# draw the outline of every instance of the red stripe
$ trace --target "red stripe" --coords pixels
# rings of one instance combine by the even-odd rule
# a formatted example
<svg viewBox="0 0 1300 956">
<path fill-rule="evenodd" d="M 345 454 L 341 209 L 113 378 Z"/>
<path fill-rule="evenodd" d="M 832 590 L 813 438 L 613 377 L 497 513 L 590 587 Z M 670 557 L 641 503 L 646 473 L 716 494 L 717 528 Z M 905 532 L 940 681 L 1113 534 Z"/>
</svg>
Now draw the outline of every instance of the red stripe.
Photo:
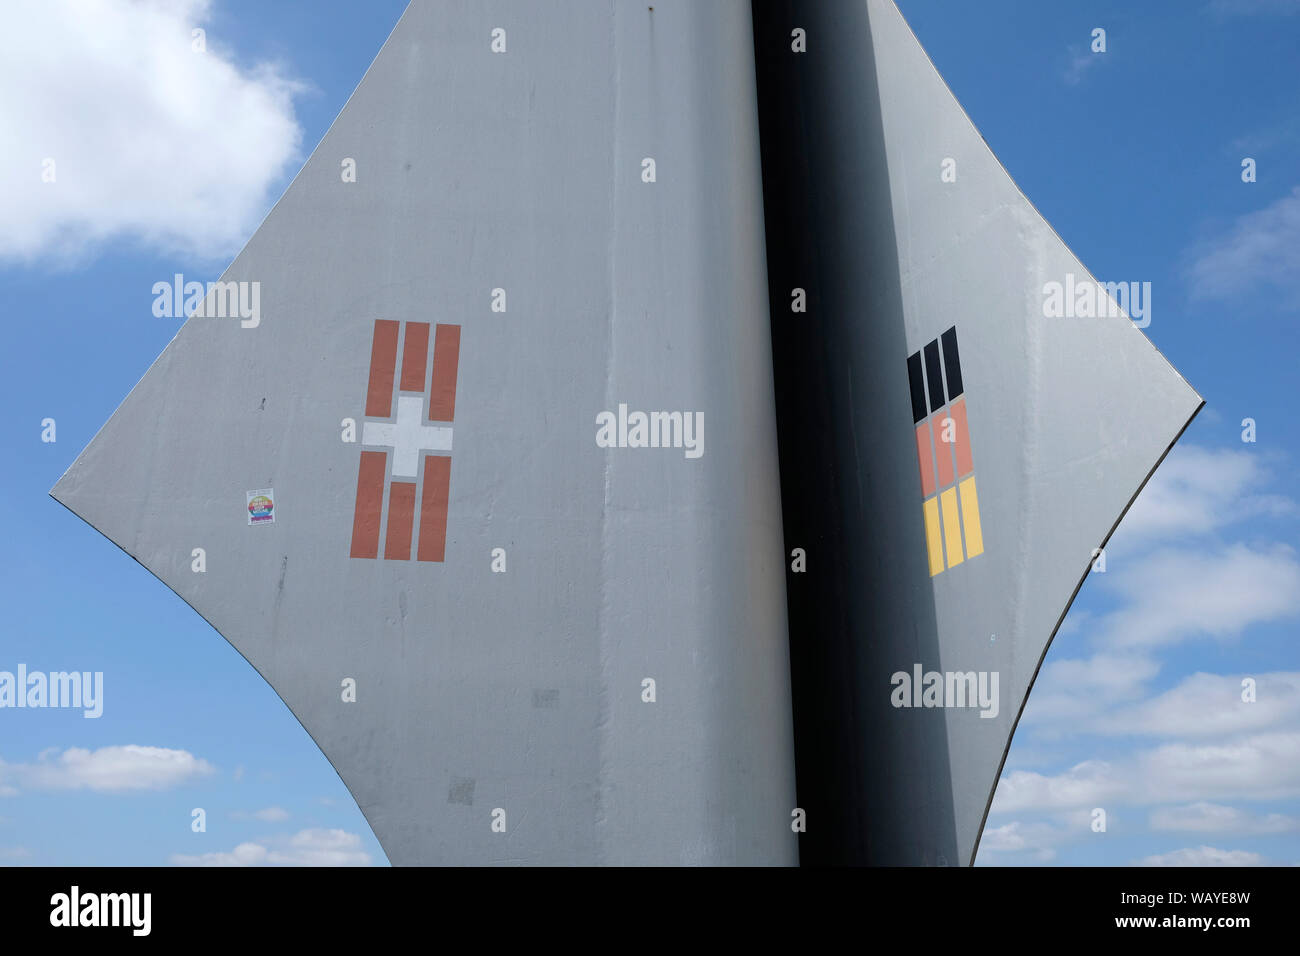
<svg viewBox="0 0 1300 956">
<path fill-rule="evenodd" d="M 366 409 L 367 417 L 388 418 L 392 411 L 392 397 L 400 323 L 392 320 L 375 320 Z"/>
<path fill-rule="evenodd" d="M 923 498 L 927 498 L 935 493 L 934 459 L 931 444 L 931 421 L 927 419 L 916 427 L 916 440 L 922 488 Z"/>
<path fill-rule="evenodd" d="M 424 484 L 421 503 L 420 526 L 417 554 L 418 561 L 440 562 L 444 560 L 449 490 L 449 481 L 451 458 L 444 456 L 431 456 L 425 456 Z"/>
<path fill-rule="evenodd" d="M 429 421 L 453 422 L 454 415 L 460 336 L 460 326 L 439 324 L 436 326 L 432 381 L 429 408 Z"/>
<path fill-rule="evenodd" d="M 931 418 L 937 429 L 935 448 L 935 452 L 938 474 L 938 487 L 943 489 L 954 482 L 952 442 L 944 440 L 944 434 L 955 435 L 955 424 L 947 423 L 951 416 L 950 409 L 946 406 Z"/>
<path fill-rule="evenodd" d="M 363 451 L 361 455 L 358 477 L 351 550 L 351 558 L 377 558 L 378 544 L 384 485 L 387 467 L 387 452 Z"/>
<path fill-rule="evenodd" d="M 963 397 L 952 404 L 952 416 L 955 422 L 956 430 L 956 441 L 955 448 L 957 467 L 957 475 L 959 479 L 973 472 L 973 460 L 969 434 L 966 408 Z"/>
<path fill-rule="evenodd" d="M 400 390 L 423 392 L 425 388 L 425 377 L 427 365 L 429 333 L 430 325 L 426 323 L 407 322 L 406 326 L 400 385 Z"/>
<path fill-rule="evenodd" d="M 415 482 L 395 482 L 391 486 L 389 501 L 389 510 L 385 543 L 385 560 L 410 560 L 416 486 Z"/>
</svg>

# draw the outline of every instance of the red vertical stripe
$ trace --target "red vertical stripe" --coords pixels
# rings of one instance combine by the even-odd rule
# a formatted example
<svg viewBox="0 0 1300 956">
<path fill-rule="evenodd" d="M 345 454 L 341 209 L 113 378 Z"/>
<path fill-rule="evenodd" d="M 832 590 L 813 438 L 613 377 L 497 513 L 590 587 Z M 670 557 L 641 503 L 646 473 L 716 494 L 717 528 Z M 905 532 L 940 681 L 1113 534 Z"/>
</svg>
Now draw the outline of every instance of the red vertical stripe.
<svg viewBox="0 0 1300 956">
<path fill-rule="evenodd" d="M 406 326 L 400 385 L 400 390 L 424 392 L 425 388 L 425 377 L 427 365 L 429 333 L 430 325 L 426 323 L 407 322 Z"/>
<path fill-rule="evenodd" d="M 950 437 L 955 435 L 955 424 L 946 421 L 952 417 L 949 408 L 945 406 L 930 419 L 935 423 L 936 430 L 935 455 L 938 474 L 938 487 L 942 489 L 954 483 L 953 462 L 953 442 L 944 440 L 945 433 Z"/>
<path fill-rule="evenodd" d="M 934 494 L 935 490 L 934 461 L 931 443 L 931 426 L 930 421 L 926 420 L 916 427 L 916 440 L 921 478 L 923 497 L 928 497 Z"/>
<path fill-rule="evenodd" d="M 432 380 L 429 407 L 429 421 L 453 422 L 454 416 L 460 337 L 460 326 L 439 324 L 436 326 Z"/>
<path fill-rule="evenodd" d="M 973 472 L 973 460 L 968 428 L 966 407 L 963 398 L 953 402 L 951 415 L 955 422 L 956 438 L 955 448 L 957 467 L 957 476 L 961 478 Z"/>
<path fill-rule="evenodd" d="M 400 323 L 392 320 L 375 320 L 366 410 L 367 417 L 386 418 L 392 414 L 392 397 Z"/>
<path fill-rule="evenodd" d="M 420 526 L 417 553 L 417 560 L 439 562 L 444 561 L 451 458 L 444 456 L 431 456 L 425 456 L 424 483 L 421 503 Z"/>
<path fill-rule="evenodd" d="M 387 527 L 385 538 L 385 560 L 410 560 L 416 486 L 414 482 L 400 482 L 394 481 L 391 486 Z"/>
<path fill-rule="evenodd" d="M 384 486 L 387 467 L 387 452 L 362 451 L 358 476 L 351 551 L 351 558 L 376 558 L 378 554 L 378 545 Z"/>
</svg>

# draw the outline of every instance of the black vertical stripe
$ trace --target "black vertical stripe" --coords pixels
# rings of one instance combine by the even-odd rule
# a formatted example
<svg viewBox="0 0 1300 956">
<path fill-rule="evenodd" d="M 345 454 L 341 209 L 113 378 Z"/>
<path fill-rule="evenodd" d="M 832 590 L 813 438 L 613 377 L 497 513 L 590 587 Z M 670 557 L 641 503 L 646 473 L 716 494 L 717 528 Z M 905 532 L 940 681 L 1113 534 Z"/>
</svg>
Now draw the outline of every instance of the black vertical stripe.
<svg viewBox="0 0 1300 956">
<path fill-rule="evenodd" d="M 919 423 L 928 414 L 926 405 L 925 392 L 922 372 L 921 355 L 919 351 L 910 355 L 907 362 L 910 387 L 912 409 L 915 423 Z"/>
<path fill-rule="evenodd" d="M 942 344 L 948 396 L 951 401 L 963 393 L 963 382 L 961 373 L 956 332 L 955 326 L 942 333 Z"/>
<path fill-rule="evenodd" d="M 930 412 L 936 411 L 945 404 L 944 388 L 939 353 L 939 343 L 937 339 L 927 344 L 924 350 L 926 375 L 929 394 Z"/>
</svg>

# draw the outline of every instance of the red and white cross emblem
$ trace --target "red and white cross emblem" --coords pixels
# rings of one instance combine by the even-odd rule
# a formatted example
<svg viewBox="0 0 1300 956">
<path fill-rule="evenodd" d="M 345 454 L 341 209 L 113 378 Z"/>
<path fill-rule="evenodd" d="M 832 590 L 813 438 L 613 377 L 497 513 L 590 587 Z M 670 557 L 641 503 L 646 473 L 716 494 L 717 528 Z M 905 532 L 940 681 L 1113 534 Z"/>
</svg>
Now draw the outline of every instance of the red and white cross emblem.
<svg viewBox="0 0 1300 956">
<path fill-rule="evenodd" d="M 444 561 L 452 437 L 460 337 L 460 326 L 439 324 L 435 328 L 431 382 L 428 373 L 430 323 L 375 320 L 362 446 L 385 450 L 362 450 L 359 468 L 351 550 L 352 558 L 378 558 L 381 531 L 384 527 L 384 559 L 411 560 L 412 540 L 416 538 L 416 560 L 438 562 Z M 396 411 L 393 415 L 394 389 L 399 343 L 402 355 L 401 376 L 397 382 Z M 387 521 L 383 520 L 387 487 Z M 416 537 L 417 498 L 419 502 Z"/>
</svg>

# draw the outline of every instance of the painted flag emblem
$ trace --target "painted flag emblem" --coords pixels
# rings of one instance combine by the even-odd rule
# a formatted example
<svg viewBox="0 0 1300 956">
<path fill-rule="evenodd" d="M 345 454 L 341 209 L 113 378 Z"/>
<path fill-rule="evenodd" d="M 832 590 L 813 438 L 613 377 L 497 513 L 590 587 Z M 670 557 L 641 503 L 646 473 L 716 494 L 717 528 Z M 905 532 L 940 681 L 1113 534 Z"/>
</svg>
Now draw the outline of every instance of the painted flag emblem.
<svg viewBox="0 0 1300 956">
<path fill-rule="evenodd" d="M 411 561 L 414 540 L 416 561 L 444 561 L 455 399 L 460 341 L 460 325 L 435 325 L 430 364 L 430 323 L 375 320 L 362 441 L 364 448 L 359 466 L 351 550 L 351 558 L 378 558 L 382 528 L 384 559 Z M 396 376 L 399 348 L 401 356 L 400 378 Z"/>
<path fill-rule="evenodd" d="M 956 331 L 954 326 L 907 359 L 923 501 L 923 514 L 930 573 L 931 577 L 983 553 L 983 542 Z"/>
</svg>

